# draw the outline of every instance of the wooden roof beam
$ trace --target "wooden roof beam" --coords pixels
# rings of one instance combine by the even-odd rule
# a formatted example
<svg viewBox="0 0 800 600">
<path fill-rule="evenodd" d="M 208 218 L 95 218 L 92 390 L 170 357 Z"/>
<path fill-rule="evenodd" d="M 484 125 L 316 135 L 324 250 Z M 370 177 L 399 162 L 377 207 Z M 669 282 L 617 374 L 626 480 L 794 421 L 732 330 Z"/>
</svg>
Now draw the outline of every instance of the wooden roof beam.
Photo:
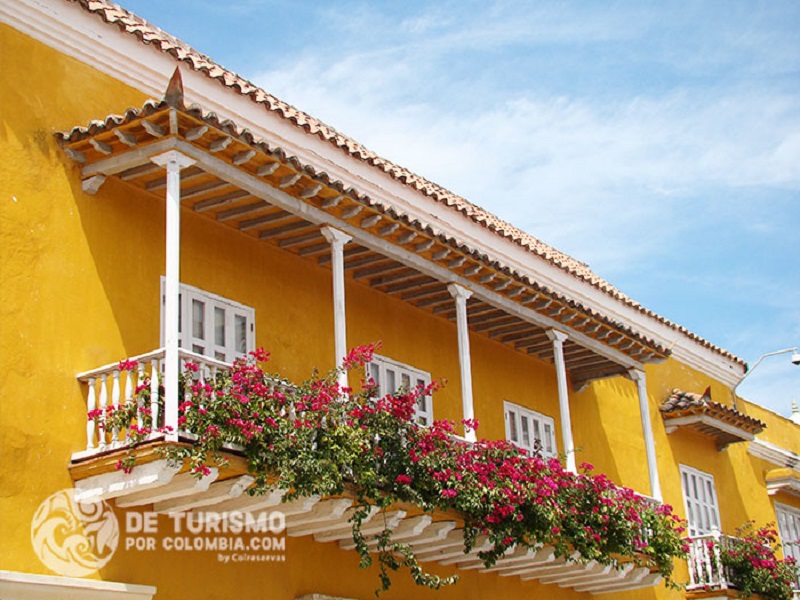
<svg viewBox="0 0 800 600">
<path fill-rule="evenodd" d="M 277 237 L 286 233 L 292 232 L 314 226 L 306 221 L 300 219 L 300 221 L 288 223 L 278 227 L 260 231 L 258 237 L 263 240 Z"/>
<path fill-rule="evenodd" d="M 445 303 L 453 303 L 454 301 L 452 297 L 448 291 L 445 292 L 437 296 L 432 296 L 428 298 L 423 299 L 416 303 L 417 308 L 423 308 L 428 306 L 444 304 Z"/>
<path fill-rule="evenodd" d="M 425 274 L 418 274 L 419 278 L 396 283 L 389 286 L 384 290 L 385 293 L 392 294 L 400 292 L 429 283 L 436 280 Z"/>
<path fill-rule="evenodd" d="M 534 326 L 534 331 L 527 331 L 506 335 L 501 338 L 502 343 L 521 342 L 527 340 L 542 342 L 547 340 L 542 330 Z"/>
<path fill-rule="evenodd" d="M 415 290 L 402 295 L 402 299 L 406 301 L 433 295 L 440 294 L 445 287 L 441 282 L 436 282 L 424 287 L 421 287 Z"/>
<path fill-rule="evenodd" d="M 301 256 L 312 256 L 326 252 L 330 251 L 330 244 L 326 241 L 311 245 L 299 249 L 297 253 Z"/>
<path fill-rule="evenodd" d="M 272 206 L 263 200 L 258 200 L 258 201 L 218 212 L 216 216 L 217 221 L 223 222 L 250 215 L 270 207 Z"/>
<path fill-rule="evenodd" d="M 319 240 L 323 239 L 322 235 L 317 228 L 315 230 L 281 240 L 279 243 L 279 247 L 286 249 L 295 247 L 315 240 Z"/>
<path fill-rule="evenodd" d="M 366 277 L 372 277 L 380 275 L 380 274 L 394 271 L 404 267 L 392 258 L 386 258 L 386 262 L 367 268 L 356 270 L 353 274 L 354 279 L 360 279 Z"/>
<path fill-rule="evenodd" d="M 531 333 L 534 328 L 531 324 L 524 321 L 522 321 L 516 325 L 511 325 L 504 327 L 500 327 L 495 329 L 491 329 L 488 331 L 489 337 L 493 339 L 507 335 L 522 332 Z"/>
<path fill-rule="evenodd" d="M 509 315 L 505 312 L 493 306 L 491 310 L 482 311 L 483 314 L 473 314 L 475 313 L 468 314 L 468 325 L 475 325 L 486 322 L 507 317 Z"/>
<path fill-rule="evenodd" d="M 345 260 L 367 253 L 372 251 L 368 248 L 360 245 L 356 245 L 351 247 L 346 247 L 344 251 L 344 256 Z M 318 262 L 320 265 L 325 264 L 331 262 L 331 258 L 330 254 L 329 254 L 319 257 Z"/>
<path fill-rule="evenodd" d="M 421 276 L 419 272 L 412 268 L 403 265 L 403 270 L 393 274 L 385 274 L 370 280 L 370 285 L 376 287 L 409 280 Z"/>
<path fill-rule="evenodd" d="M 199 184 L 181 191 L 181 200 L 187 200 L 221 188 L 231 186 L 228 182 L 218 179 L 217 179 Z"/>
<path fill-rule="evenodd" d="M 473 320 L 477 318 L 482 314 L 490 311 L 497 310 L 494 306 L 482 302 L 476 303 L 471 303 L 472 298 L 468 302 L 468 322 L 476 322 Z M 454 307 L 449 309 L 440 309 L 434 310 L 434 313 L 452 312 L 454 316 L 456 310 Z"/>
<path fill-rule="evenodd" d="M 238 189 L 225 194 L 200 201 L 194 204 L 193 209 L 197 212 L 202 212 L 214 208 L 231 204 L 246 197 L 251 197 L 249 193 L 244 190 Z"/>
<path fill-rule="evenodd" d="M 495 327 L 499 325 L 515 323 L 519 321 L 519 317 L 505 314 L 504 316 L 494 320 L 491 320 L 476 324 L 469 324 L 470 328 L 476 331 L 484 331 Z"/>
<path fill-rule="evenodd" d="M 386 259 L 386 257 L 381 254 L 376 253 L 354 258 L 345 261 L 344 266 L 345 271 L 350 270 L 367 265 Z"/>
<path fill-rule="evenodd" d="M 292 214 L 280 209 L 276 211 L 251 219 L 243 221 L 239 223 L 239 231 L 246 231 L 257 228 L 263 225 L 290 219 L 297 218 Z"/>
</svg>

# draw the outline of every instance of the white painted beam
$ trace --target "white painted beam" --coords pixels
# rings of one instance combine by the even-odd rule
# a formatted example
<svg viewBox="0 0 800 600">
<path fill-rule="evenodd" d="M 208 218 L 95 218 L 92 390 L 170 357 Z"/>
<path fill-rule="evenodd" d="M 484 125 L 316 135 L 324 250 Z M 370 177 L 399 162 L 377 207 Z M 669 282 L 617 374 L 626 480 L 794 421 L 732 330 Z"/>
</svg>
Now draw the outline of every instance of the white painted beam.
<svg viewBox="0 0 800 600">
<path fill-rule="evenodd" d="M 219 474 L 218 468 L 212 466 L 210 474 L 199 478 L 189 472 L 178 474 L 167 485 L 134 493 L 118 498 L 116 502 L 118 507 L 127 508 L 146 505 L 192 495 L 198 493 L 206 492 L 211 484 L 216 480 Z"/>
<path fill-rule="evenodd" d="M 186 511 L 211 505 L 227 500 L 241 497 L 244 492 L 253 482 L 254 478 L 248 475 L 245 475 L 220 482 L 213 483 L 206 492 L 155 502 L 153 508 L 154 512 L 166 514 Z"/>
</svg>

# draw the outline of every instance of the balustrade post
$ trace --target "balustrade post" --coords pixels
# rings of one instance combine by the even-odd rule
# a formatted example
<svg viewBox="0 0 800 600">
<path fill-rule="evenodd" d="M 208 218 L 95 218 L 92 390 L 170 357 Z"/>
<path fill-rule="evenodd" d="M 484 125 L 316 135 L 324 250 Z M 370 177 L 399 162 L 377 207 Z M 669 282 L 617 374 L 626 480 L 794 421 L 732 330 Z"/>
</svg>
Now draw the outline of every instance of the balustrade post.
<svg viewBox="0 0 800 600">
<path fill-rule="evenodd" d="M 689 584 L 688 589 L 691 589 L 699 583 L 699 577 L 697 572 L 698 552 L 698 544 L 697 540 L 692 539 L 689 544 L 689 551 L 687 559 L 687 563 L 689 574 Z"/>
<path fill-rule="evenodd" d="M 115 414 L 119 410 L 120 404 L 120 369 L 115 369 L 112 375 L 113 379 L 112 386 L 112 405 Z M 112 427 L 111 446 L 113 448 L 119 445 L 119 431 L 118 427 Z"/>
<path fill-rule="evenodd" d="M 126 406 L 133 400 L 133 382 L 134 372 L 131 368 L 130 370 L 126 371 L 126 376 L 124 390 L 124 394 L 123 399 Z"/>
<path fill-rule="evenodd" d="M 143 424 L 143 418 L 142 411 L 143 405 L 143 401 L 137 394 L 137 425 L 142 428 Z M 142 385 L 145 378 L 144 363 L 143 361 L 139 361 L 138 365 L 137 378 L 137 388 Z"/>
<path fill-rule="evenodd" d="M 151 430 L 154 434 L 159 426 L 159 388 L 160 384 L 159 377 L 160 373 L 159 368 L 159 358 L 154 358 L 151 362 L 150 389 Z"/>
<path fill-rule="evenodd" d="M 97 408 L 96 383 L 97 379 L 93 377 L 88 380 L 87 401 L 87 413 L 90 413 Z M 86 427 L 87 443 L 86 450 L 90 451 L 96 448 L 95 440 L 96 426 L 94 419 L 88 419 Z"/>
<path fill-rule="evenodd" d="M 713 565 L 716 575 L 721 590 L 728 590 L 728 584 L 727 579 L 724 574 L 724 571 L 721 559 L 721 553 L 720 549 L 721 539 L 721 532 L 715 527 L 713 527 L 711 534 L 713 541 L 713 557 L 714 563 Z"/>
<path fill-rule="evenodd" d="M 100 378 L 100 383 L 99 404 L 98 408 L 102 410 L 101 417 L 101 421 L 105 426 L 107 413 L 108 399 L 107 378 L 107 374 L 103 373 Z M 101 451 L 107 448 L 106 433 L 106 429 L 104 427 L 98 431 L 99 442 L 98 446 Z"/>
</svg>

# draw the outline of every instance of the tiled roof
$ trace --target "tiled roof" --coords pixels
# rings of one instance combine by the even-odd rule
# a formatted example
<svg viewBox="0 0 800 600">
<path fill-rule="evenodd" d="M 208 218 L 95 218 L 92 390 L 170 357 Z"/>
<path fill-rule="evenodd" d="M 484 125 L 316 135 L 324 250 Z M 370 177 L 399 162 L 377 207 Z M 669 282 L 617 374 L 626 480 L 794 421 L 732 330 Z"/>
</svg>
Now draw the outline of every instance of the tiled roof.
<svg viewBox="0 0 800 600">
<path fill-rule="evenodd" d="M 710 388 L 702 394 L 688 392 L 677 389 L 673 389 L 669 397 L 660 408 L 662 415 L 665 419 L 699 414 L 705 414 L 713 418 L 754 434 L 761 432 L 767 426 L 764 422 L 743 413 L 734 408 L 716 402 L 711 399 Z"/>
<path fill-rule="evenodd" d="M 250 99 L 289 121 L 309 134 L 331 143 L 349 155 L 374 167 L 437 202 L 453 208 L 494 233 L 511 241 L 582 281 L 586 282 L 617 300 L 677 331 L 705 347 L 741 365 L 746 364 L 743 360 L 639 304 L 593 272 L 587 265 L 558 250 L 461 197 L 426 179 L 377 155 L 356 141 L 342 134 L 332 127 L 268 93 L 254 84 L 220 65 L 188 45 L 121 7 L 107 0 L 64 0 L 79 5 L 85 10 L 100 17 L 107 23 L 117 26 L 121 31 L 135 36 L 144 44 L 151 44 L 196 71 L 204 74 L 232 91 Z"/>
</svg>

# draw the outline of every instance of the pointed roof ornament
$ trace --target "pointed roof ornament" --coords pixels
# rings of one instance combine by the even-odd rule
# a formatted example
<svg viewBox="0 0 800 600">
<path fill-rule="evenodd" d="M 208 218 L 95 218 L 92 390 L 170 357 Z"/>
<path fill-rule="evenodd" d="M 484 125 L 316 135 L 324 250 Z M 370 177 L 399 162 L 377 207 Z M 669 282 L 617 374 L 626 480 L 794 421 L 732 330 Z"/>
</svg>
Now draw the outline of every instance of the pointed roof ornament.
<svg viewBox="0 0 800 600">
<path fill-rule="evenodd" d="M 800 425 L 800 410 L 796 401 L 792 400 L 792 411 L 791 420 L 795 423 Z"/>
<path fill-rule="evenodd" d="M 185 109 L 184 100 L 184 89 L 181 74 L 179 69 L 177 66 L 168 84 L 164 97 L 164 101 L 171 107 L 182 110 Z"/>
</svg>

